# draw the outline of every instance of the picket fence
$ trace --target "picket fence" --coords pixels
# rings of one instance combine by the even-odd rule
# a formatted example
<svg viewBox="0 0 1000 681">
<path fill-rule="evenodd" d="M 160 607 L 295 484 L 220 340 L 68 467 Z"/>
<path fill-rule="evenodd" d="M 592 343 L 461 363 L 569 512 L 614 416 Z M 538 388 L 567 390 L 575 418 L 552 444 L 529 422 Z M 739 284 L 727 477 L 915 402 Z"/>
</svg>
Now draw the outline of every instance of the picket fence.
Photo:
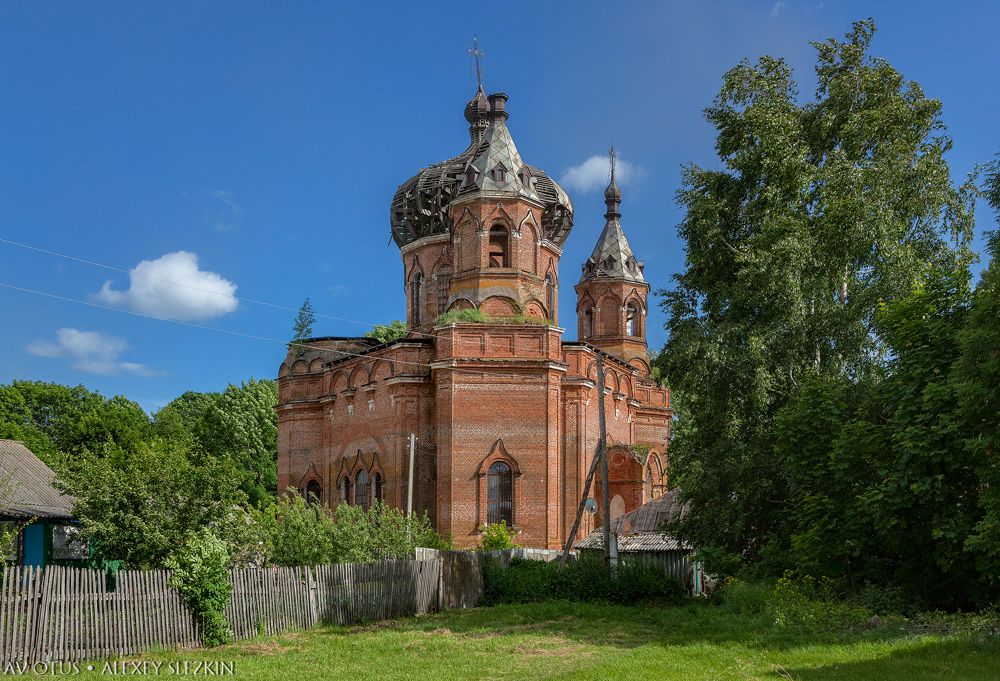
<svg viewBox="0 0 1000 681">
<path fill-rule="evenodd" d="M 198 623 L 169 581 L 169 571 L 118 571 L 111 580 L 104 571 L 56 566 L 43 568 L 9 567 L 0 574 L 0 664 L 82 660 L 130 655 L 156 648 L 190 647 L 200 644 Z M 225 612 L 237 640 L 325 623 L 342 624 L 426 613 L 437 608 L 441 561 L 396 560 L 375 563 L 232 570 L 233 593 Z"/>
</svg>

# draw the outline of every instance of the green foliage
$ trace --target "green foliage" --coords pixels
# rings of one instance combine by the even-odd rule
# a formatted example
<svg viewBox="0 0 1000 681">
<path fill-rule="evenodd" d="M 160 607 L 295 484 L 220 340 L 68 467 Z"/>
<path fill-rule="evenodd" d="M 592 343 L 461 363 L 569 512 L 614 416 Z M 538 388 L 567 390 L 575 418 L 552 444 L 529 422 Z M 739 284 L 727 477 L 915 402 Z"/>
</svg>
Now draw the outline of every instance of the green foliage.
<svg viewBox="0 0 1000 681">
<path fill-rule="evenodd" d="M 453 310 L 442 314 L 435 320 L 435 326 L 446 326 L 451 324 L 464 323 L 518 324 L 548 325 L 551 321 L 526 316 L 522 314 L 503 317 L 492 317 L 476 309 L 466 309 L 462 310 Z"/>
<path fill-rule="evenodd" d="M 365 334 L 365 337 L 374 339 L 381 343 L 390 343 L 405 337 L 407 333 L 407 328 L 405 322 L 398 320 L 393 320 L 388 326 L 384 325 L 377 325 L 370 331 Z"/>
<path fill-rule="evenodd" d="M 990 591 L 1000 594 L 1000 459 L 997 455 L 1000 450 L 1000 323 L 1000 238 L 995 231 L 990 237 L 989 252 L 992 257 L 988 266 L 982 273 L 971 303 L 968 322 L 959 335 L 962 354 L 957 366 L 957 384 L 956 391 L 965 429 L 968 434 L 965 443 L 967 456 L 978 464 L 976 469 L 981 515 L 966 543 Z M 1000 217 L 1000 158 L 989 166 L 984 194 Z"/>
<path fill-rule="evenodd" d="M 293 327 L 293 335 L 291 343 L 299 343 L 305 340 L 311 336 L 313 332 L 313 328 L 316 318 L 309 298 L 307 297 L 298 311 Z"/>
<path fill-rule="evenodd" d="M 240 476 L 230 460 L 211 458 L 195 462 L 183 448 L 163 441 L 155 441 L 128 451 L 116 445 L 106 445 L 97 452 L 82 451 L 59 475 L 58 486 L 75 497 L 74 512 L 84 535 L 101 558 L 124 561 L 128 567 L 145 569 L 161 567 L 178 546 L 199 529 L 209 527 L 229 517 L 247 501 L 239 486 Z"/>
<path fill-rule="evenodd" d="M 223 613 L 231 595 L 232 587 L 229 577 L 228 565 L 230 556 L 226 544 L 209 530 L 203 529 L 192 535 L 165 561 L 165 566 L 172 571 L 170 584 L 178 590 L 198 619 L 201 626 L 203 644 L 212 647 L 224 644 L 231 640 L 232 633 Z"/>
<path fill-rule="evenodd" d="M 479 529 L 482 534 L 479 544 L 479 549 L 485 551 L 514 549 L 518 547 L 515 541 L 516 533 L 513 528 L 508 528 L 504 520 L 499 523 L 489 524 L 484 525 Z"/>
<path fill-rule="evenodd" d="M 435 326 L 444 326 L 459 323 L 488 323 L 492 320 L 489 316 L 477 309 L 471 308 L 470 309 L 452 310 L 444 313 L 438 316 L 435 322 Z"/>
<path fill-rule="evenodd" d="M 944 155 L 950 145 L 940 118 L 941 104 L 869 52 L 874 24 L 859 21 L 845 39 L 816 43 L 816 99 L 802 103 L 787 63 L 771 57 L 739 64 L 726 74 L 720 94 L 706 115 L 717 131 L 718 170 L 688 166 L 678 199 L 687 213 L 678 230 L 686 243 L 686 267 L 663 296 L 670 337 L 656 364 L 671 386 L 678 416 L 671 438 L 672 474 L 692 512 L 668 528 L 698 547 L 709 571 L 723 574 L 747 567 L 774 576 L 793 566 L 859 582 L 858 569 L 883 574 L 877 581 L 907 579 L 914 594 L 927 587 L 937 599 L 962 580 L 960 536 L 969 523 L 968 475 L 956 457 L 954 419 L 944 414 L 955 393 L 942 374 L 956 358 L 955 329 L 961 324 L 962 280 L 972 229 L 972 186 L 953 187 Z M 914 282 L 928 276 L 925 291 L 914 292 Z M 931 574 L 943 569 L 946 577 L 934 586 Z M 929 262 L 941 272 L 927 275 Z"/>
<path fill-rule="evenodd" d="M 273 501 L 277 486 L 277 419 L 275 408 L 277 401 L 277 387 L 275 381 L 251 379 L 240 386 L 230 385 L 207 409 L 196 425 L 194 434 L 198 444 L 198 449 L 206 458 L 225 459 L 231 462 L 245 494 L 254 506 L 263 507 Z"/>
<path fill-rule="evenodd" d="M 8 385 L 0 386 L 0 438 L 22 440 L 40 459 L 57 469 L 67 457 L 72 457 L 84 449 L 96 450 L 108 443 L 130 450 L 152 437 L 152 428 L 149 418 L 137 404 L 119 396 L 108 399 L 81 386 L 69 387 L 50 383 L 26 381 L 15 381 Z"/>
<path fill-rule="evenodd" d="M 626 605 L 644 602 L 675 603 L 683 600 L 686 591 L 683 585 L 666 575 L 660 567 L 626 557 L 621 559 L 616 575 L 612 577 L 605 565 L 603 557 L 584 556 L 560 568 L 558 563 L 513 558 L 507 567 L 495 559 L 488 557 L 484 565 L 484 602 L 489 605 L 504 603 L 524 603 L 548 600 L 599 601 Z"/>
<path fill-rule="evenodd" d="M 344 562 L 361 563 L 379 560 L 412 558 L 417 546 L 445 549 L 450 548 L 450 541 L 442 538 L 433 531 L 428 517 L 413 515 L 409 520 L 402 511 L 377 502 L 366 511 L 357 506 L 341 504 L 334 515 L 327 507 L 316 504 L 309 504 L 291 487 L 272 507 L 259 514 L 265 537 L 265 551 L 267 560 L 278 565 L 308 565 Z"/>
<path fill-rule="evenodd" d="M 188 391 L 173 400 L 157 412 L 153 418 L 154 430 L 159 437 L 191 446 L 197 443 L 196 434 L 200 422 L 211 408 L 217 405 L 221 397 L 221 393 L 201 393 L 193 391 Z"/>
</svg>

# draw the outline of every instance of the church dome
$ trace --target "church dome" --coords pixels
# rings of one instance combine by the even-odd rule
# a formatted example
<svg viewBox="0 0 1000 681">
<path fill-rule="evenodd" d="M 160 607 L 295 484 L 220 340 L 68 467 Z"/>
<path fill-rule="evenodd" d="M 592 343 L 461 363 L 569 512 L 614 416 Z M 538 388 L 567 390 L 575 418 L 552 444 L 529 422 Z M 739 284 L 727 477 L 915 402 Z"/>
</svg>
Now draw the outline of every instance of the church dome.
<svg viewBox="0 0 1000 681">
<path fill-rule="evenodd" d="M 572 227 L 573 206 L 566 192 L 542 170 L 522 162 L 506 126 L 506 95 L 497 94 L 487 97 L 480 86 L 475 96 L 465 105 L 464 115 L 470 126 L 470 144 L 461 154 L 423 169 L 400 186 L 393 198 L 390 213 L 391 235 L 399 247 L 428 236 L 450 233 L 448 207 L 457 197 L 477 193 L 493 196 L 517 195 L 535 201 L 543 206 L 542 229 L 546 238 L 560 246 L 564 243 Z M 504 171 L 498 175 L 490 172 L 502 164 Z M 502 177 L 502 182 L 493 181 L 497 177 Z"/>
</svg>

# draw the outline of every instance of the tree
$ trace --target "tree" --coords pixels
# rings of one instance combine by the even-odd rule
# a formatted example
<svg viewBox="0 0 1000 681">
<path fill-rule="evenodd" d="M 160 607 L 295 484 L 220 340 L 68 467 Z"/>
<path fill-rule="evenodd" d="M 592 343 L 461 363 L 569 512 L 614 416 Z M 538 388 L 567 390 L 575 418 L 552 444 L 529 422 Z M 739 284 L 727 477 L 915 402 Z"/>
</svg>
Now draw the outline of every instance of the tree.
<svg viewBox="0 0 1000 681">
<path fill-rule="evenodd" d="M 169 440 L 192 445 L 196 442 L 196 435 L 199 424 L 210 408 L 217 404 L 221 397 L 220 393 L 201 393 L 193 391 L 188 391 L 173 400 L 157 412 L 153 418 L 154 429 L 159 437 Z"/>
<path fill-rule="evenodd" d="M 200 529 L 217 525 L 246 504 L 246 497 L 240 488 L 241 475 L 231 460 L 210 458 L 199 462 L 191 459 L 183 448 L 162 441 L 155 441 L 130 451 L 114 444 L 107 444 L 99 451 L 85 451 L 70 461 L 57 480 L 59 488 L 75 497 L 73 512 L 84 536 L 100 557 L 111 560 L 123 560 L 129 567 L 145 569 L 162 567 L 169 556 Z"/>
<path fill-rule="evenodd" d="M 293 327 L 293 337 L 291 341 L 292 344 L 299 343 L 309 338 L 313 332 L 313 326 L 315 322 L 315 314 L 311 305 L 310 299 L 307 297 L 299 309 Z"/>
<path fill-rule="evenodd" d="M 108 399 L 81 386 L 69 387 L 51 383 L 24 381 L 15 381 L 9 385 L 0 386 L 0 437 L 22 440 L 37 455 L 50 466 L 58 468 L 66 456 L 74 456 L 84 450 L 97 450 L 109 442 L 130 450 L 151 437 L 152 429 L 149 418 L 138 404 L 120 396 Z"/>
<path fill-rule="evenodd" d="M 365 337 L 374 339 L 381 343 L 390 343 L 394 341 L 405 337 L 407 333 L 407 328 L 405 323 L 400 320 L 393 320 L 388 326 L 384 325 L 377 325 L 370 331 L 365 334 Z"/>
<path fill-rule="evenodd" d="M 974 294 L 967 326 L 961 334 L 962 357 L 957 368 L 958 380 L 957 394 L 967 428 L 966 451 L 968 456 L 980 462 L 978 470 L 978 491 L 982 515 L 966 545 L 977 562 L 981 573 L 987 576 L 988 586 L 994 593 L 1000 590 L 1000 479 L 1000 463 L 996 454 L 1000 449 L 1000 326 L 997 322 L 1000 317 L 1000 232 L 988 234 L 988 250 L 991 260 L 982 274 Z M 984 195 L 1000 219 L 1000 156 L 987 167 Z"/>
<path fill-rule="evenodd" d="M 200 451 L 208 458 L 229 459 L 237 472 L 241 487 L 254 506 L 263 507 L 274 499 L 277 489 L 277 418 L 275 410 L 277 403 L 277 386 L 274 381 L 252 379 L 239 386 L 231 385 L 210 405 L 194 430 Z"/>
<path fill-rule="evenodd" d="M 776 450 L 775 417 L 795 396 L 808 375 L 857 380 L 882 373 L 887 347 L 874 328 L 879 307 L 907 296 L 930 261 L 967 250 L 972 231 L 971 186 L 953 187 L 944 154 L 951 145 L 940 119 L 941 104 L 868 51 L 876 28 L 871 20 L 856 23 L 844 41 L 816 42 L 818 85 L 814 102 L 800 103 L 792 73 L 783 60 L 765 56 L 755 64 L 743 61 L 725 75 L 721 92 L 705 116 L 716 128 L 721 170 L 686 167 L 678 200 L 687 212 L 678 230 L 686 243 L 686 268 L 662 294 L 669 339 L 657 363 L 683 406 L 672 442 L 673 475 L 691 506 L 690 515 L 670 528 L 700 547 L 712 570 L 727 572 L 747 562 L 775 572 L 788 566 L 790 494 L 787 463 Z"/>
</svg>

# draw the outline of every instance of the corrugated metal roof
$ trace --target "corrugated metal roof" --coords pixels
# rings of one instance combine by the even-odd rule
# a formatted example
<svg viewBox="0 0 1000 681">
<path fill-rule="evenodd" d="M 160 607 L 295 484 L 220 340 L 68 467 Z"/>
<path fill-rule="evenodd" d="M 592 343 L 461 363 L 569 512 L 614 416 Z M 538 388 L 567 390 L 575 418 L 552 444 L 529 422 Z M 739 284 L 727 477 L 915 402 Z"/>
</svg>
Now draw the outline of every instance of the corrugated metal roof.
<svg viewBox="0 0 1000 681">
<path fill-rule="evenodd" d="M 0 496 L 0 513 L 18 517 L 39 517 L 68 519 L 72 517 L 73 498 L 56 490 L 53 485 L 56 474 L 20 441 L 0 439 L 0 483 L 4 488 L 4 494 Z"/>
<path fill-rule="evenodd" d="M 691 550 L 693 547 L 661 532 L 660 529 L 666 521 L 678 518 L 687 513 L 687 508 L 680 503 L 680 488 L 674 488 L 665 494 L 612 521 L 612 531 L 618 534 L 619 550 L 623 552 L 677 550 Z M 598 529 L 576 544 L 576 548 L 604 548 L 603 531 Z"/>
<path fill-rule="evenodd" d="M 650 552 L 680 550 L 685 551 L 692 550 L 691 546 L 661 532 L 643 532 L 631 534 L 618 534 L 618 551 L 624 553 L 635 552 Z M 603 530 L 598 529 L 593 532 L 574 546 L 578 549 L 593 549 L 604 550 Z"/>
</svg>

